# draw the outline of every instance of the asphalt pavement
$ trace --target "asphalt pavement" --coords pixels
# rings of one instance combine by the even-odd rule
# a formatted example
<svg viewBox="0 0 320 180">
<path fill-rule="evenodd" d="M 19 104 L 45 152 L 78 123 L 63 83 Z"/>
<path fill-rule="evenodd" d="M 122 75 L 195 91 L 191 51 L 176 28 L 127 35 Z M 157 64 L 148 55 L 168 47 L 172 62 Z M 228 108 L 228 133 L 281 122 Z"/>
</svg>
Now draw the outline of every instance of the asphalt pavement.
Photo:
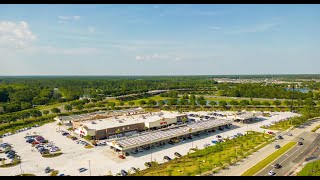
<svg viewBox="0 0 320 180">
<path fill-rule="evenodd" d="M 308 132 L 303 132 L 293 140 L 293 141 L 297 142 L 297 144 L 287 152 L 274 161 L 265 168 L 255 175 L 256 176 L 269 176 L 268 174 L 271 170 L 275 172 L 277 177 L 278 176 L 283 176 L 290 175 L 290 174 L 294 168 L 304 161 L 314 149 L 318 147 L 320 143 L 320 136 L 318 133 Z M 282 166 L 280 169 L 276 169 L 272 166 L 278 163 Z M 303 145 L 298 145 L 299 141 L 303 142 Z M 305 140 L 300 140 L 301 136 Z"/>
</svg>

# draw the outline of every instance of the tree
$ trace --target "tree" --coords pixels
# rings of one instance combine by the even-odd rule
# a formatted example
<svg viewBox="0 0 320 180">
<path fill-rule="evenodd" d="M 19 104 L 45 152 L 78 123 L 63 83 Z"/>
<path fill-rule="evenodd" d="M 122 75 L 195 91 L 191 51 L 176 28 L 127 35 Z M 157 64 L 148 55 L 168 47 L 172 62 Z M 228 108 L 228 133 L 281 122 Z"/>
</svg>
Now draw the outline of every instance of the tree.
<svg viewBox="0 0 320 180">
<path fill-rule="evenodd" d="M 108 102 L 108 106 L 113 110 L 115 107 L 115 103 L 113 102 Z"/>
<path fill-rule="evenodd" d="M 119 129 L 118 128 L 115 132 L 116 134 L 120 134 L 122 131 Z"/>
<path fill-rule="evenodd" d="M 130 101 L 127 103 L 131 106 L 134 106 L 136 104 L 132 101 Z"/>
<path fill-rule="evenodd" d="M 80 104 L 75 107 L 77 110 L 83 110 L 84 106 L 83 108 L 83 105 Z"/>
<path fill-rule="evenodd" d="M 163 105 L 164 107 L 165 103 L 163 100 L 159 100 L 158 102 L 158 106 L 162 107 Z"/>
<path fill-rule="evenodd" d="M 241 100 L 239 104 L 241 105 L 239 106 L 245 107 L 249 105 L 250 104 L 248 100 Z"/>
<path fill-rule="evenodd" d="M 291 106 L 291 101 L 287 100 L 286 100 L 282 103 L 284 103 L 284 105 L 288 107 Z"/>
<path fill-rule="evenodd" d="M 234 106 L 238 105 L 238 101 L 232 100 L 230 101 L 230 105 Z"/>
<path fill-rule="evenodd" d="M 49 111 L 48 110 L 44 110 L 43 113 L 45 115 L 49 114 Z"/>
<path fill-rule="evenodd" d="M 147 103 L 149 106 L 155 106 L 157 104 L 155 100 L 150 99 Z"/>
<path fill-rule="evenodd" d="M 173 105 L 177 105 L 177 101 L 179 100 L 175 99 L 169 99 L 167 105 L 172 106 Z"/>
<path fill-rule="evenodd" d="M 188 118 L 186 117 L 184 117 L 180 120 L 184 123 L 186 123 L 188 120 Z"/>
<path fill-rule="evenodd" d="M 189 95 L 186 93 L 185 92 L 182 98 L 183 99 L 189 99 Z"/>
<path fill-rule="evenodd" d="M 273 100 L 273 105 L 278 106 L 282 105 L 281 104 L 281 101 L 279 100 L 275 100 L 274 102 Z"/>
<path fill-rule="evenodd" d="M 140 106 L 144 106 L 146 103 L 146 101 L 142 100 L 140 100 L 139 103 Z"/>
<path fill-rule="evenodd" d="M 58 108 L 52 108 L 51 111 L 53 113 L 61 113 L 61 110 Z"/>
<path fill-rule="evenodd" d="M 10 113 L 11 112 L 16 112 L 21 110 L 21 108 L 19 104 L 15 103 L 11 103 L 9 104 L 5 107 L 5 111 Z"/>
<path fill-rule="evenodd" d="M 85 103 L 84 108 L 90 109 L 94 107 L 94 104 L 86 104 Z"/>
<path fill-rule="evenodd" d="M 32 104 L 28 102 L 21 102 L 21 110 L 29 109 L 32 108 Z"/>
<path fill-rule="evenodd" d="M 208 103 L 212 106 L 216 106 L 217 104 L 217 102 L 215 101 L 211 101 Z"/>
<path fill-rule="evenodd" d="M 124 106 L 124 102 L 123 101 L 119 101 L 119 105 L 122 106 Z"/>
<path fill-rule="evenodd" d="M 90 100 L 86 99 L 81 100 L 86 104 L 90 102 Z"/>
<path fill-rule="evenodd" d="M 28 112 L 30 112 L 30 116 L 35 117 L 41 117 L 42 115 L 41 111 L 34 109 L 33 109 Z"/>
<path fill-rule="evenodd" d="M 200 100 L 199 103 L 201 106 L 205 106 L 206 105 L 206 101 L 204 100 Z"/>
<path fill-rule="evenodd" d="M 227 106 L 227 102 L 223 100 L 219 101 L 219 106 L 220 106 L 224 108 Z"/>
<path fill-rule="evenodd" d="M 261 105 L 260 101 L 252 101 L 252 105 L 257 106 Z"/>
<path fill-rule="evenodd" d="M 65 110 L 69 112 L 70 111 L 72 110 L 72 106 L 68 104 L 67 103 L 64 107 Z"/>
<path fill-rule="evenodd" d="M 314 107 L 316 104 L 311 98 L 307 98 L 304 102 L 305 107 L 309 110 L 314 109 Z"/>
<path fill-rule="evenodd" d="M 268 101 L 264 101 L 261 103 L 265 106 L 270 106 L 271 105 Z"/>
</svg>

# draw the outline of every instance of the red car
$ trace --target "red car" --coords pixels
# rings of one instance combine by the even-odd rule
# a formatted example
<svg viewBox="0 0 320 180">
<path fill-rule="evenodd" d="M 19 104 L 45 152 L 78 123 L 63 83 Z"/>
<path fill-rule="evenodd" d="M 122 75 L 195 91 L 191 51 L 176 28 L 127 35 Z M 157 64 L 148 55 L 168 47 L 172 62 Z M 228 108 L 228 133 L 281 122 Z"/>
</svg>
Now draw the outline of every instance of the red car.
<svg viewBox="0 0 320 180">
<path fill-rule="evenodd" d="M 121 155 L 119 155 L 120 160 L 121 159 L 125 159 L 125 156 Z"/>
<path fill-rule="evenodd" d="M 275 134 L 273 132 L 269 131 L 268 134 Z"/>
</svg>

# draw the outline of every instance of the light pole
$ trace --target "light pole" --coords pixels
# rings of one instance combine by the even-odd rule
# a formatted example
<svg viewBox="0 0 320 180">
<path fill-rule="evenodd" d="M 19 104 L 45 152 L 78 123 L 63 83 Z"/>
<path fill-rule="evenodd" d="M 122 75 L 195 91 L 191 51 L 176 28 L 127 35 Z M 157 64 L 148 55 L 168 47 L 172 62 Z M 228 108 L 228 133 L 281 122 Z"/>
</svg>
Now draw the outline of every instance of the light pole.
<svg viewBox="0 0 320 180">
<path fill-rule="evenodd" d="M 88 160 L 89 164 L 89 169 L 90 175 L 91 177 L 91 168 L 90 164 L 91 160 Z"/>
<path fill-rule="evenodd" d="M 20 164 L 21 177 L 23 173 L 21 163 L 22 165 L 21 158 L 19 156 L 19 162 L 20 160 L 19 166 Z"/>
</svg>

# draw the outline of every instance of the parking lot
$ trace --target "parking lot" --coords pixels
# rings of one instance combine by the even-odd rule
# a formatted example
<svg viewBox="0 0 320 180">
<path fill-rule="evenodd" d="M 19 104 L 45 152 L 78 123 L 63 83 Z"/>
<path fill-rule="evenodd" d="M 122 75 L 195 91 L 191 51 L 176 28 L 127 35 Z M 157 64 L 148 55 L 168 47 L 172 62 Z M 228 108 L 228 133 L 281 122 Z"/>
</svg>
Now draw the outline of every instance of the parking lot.
<svg viewBox="0 0 320 180">
<path fill-rule="evenodd" d="M 183 142 L 173 145 L 167 144 L 162 147 L 155 147 L 154 149 L 146 150 L 137 154 L 131 154 L 124 159 L 118 158 L 118 154 L 110 149 L 108 146 L 100 146 L 86 150 L 82 144 L 77 144 L 77 142 L 67 138 L 57 131 L 59 129 L 56 122 L 39 127 L 31 129 L 31 135 L 35 132 L 40 135 L 49 139 L 58 147 L 62 150 L 63 154 L 61 156 L 50 158 L 44 158 L 32 147 L 26 144 L 25 140 L 26 132 L 23 132 L 6 137 L 3 138 L 3 142 L 7 142 L 13 145 L 17 154 L 21 155 L 22 161 L 21 167 L 24 173 L 30 173 L 38 175 L 49 175 L 45 173 L 45 168 L 49 167 L 56 170 L 59 170 L 59 174 L 62 174 L 76 176 L 90 175 L 90 169 L 92 175 L 107 175 L 110 170 L 114 174 L 119 173 L 122 169 L 127 171 L 132 167 L 143 169 L 145 168 L 144 163 L 153 160 L 155 160 L 161 163 L 164 162 L 164 155 L 174 159 L 174 153 L 178 152 L 182 155 L 186 155 L 190 148 L 197 147 L 200 149 L 204 148 L 205 144 L 213 145 L 212 141 L 218 141 L 217 135 L 224 137 L 236 135 L 238 133 L 245 134 L 246 130 L 253 130 L 261 132 L 265 131 L 259 126 L 269 124 L 273 121 L 277 121 L 293 115 L 289 112 L 279 112 L 271 117 L 265 117 L 265 120 L 248 124 L 241 124 L 233 123 L 230 129 L 226 129 L 223 131 L 217 131 L 208 135 L 206 135 L 195 137 L 191 140 L 187 139 Z M 16 175 L 21 173 L 19 165 L 11 168 L 0 168 L 0 175 Z M 81 172 L 79 171 L 80 168 L 85 168 L 88 170 Z M 89 170 L 89 162 L 91 167 Z"/>
</svg>

